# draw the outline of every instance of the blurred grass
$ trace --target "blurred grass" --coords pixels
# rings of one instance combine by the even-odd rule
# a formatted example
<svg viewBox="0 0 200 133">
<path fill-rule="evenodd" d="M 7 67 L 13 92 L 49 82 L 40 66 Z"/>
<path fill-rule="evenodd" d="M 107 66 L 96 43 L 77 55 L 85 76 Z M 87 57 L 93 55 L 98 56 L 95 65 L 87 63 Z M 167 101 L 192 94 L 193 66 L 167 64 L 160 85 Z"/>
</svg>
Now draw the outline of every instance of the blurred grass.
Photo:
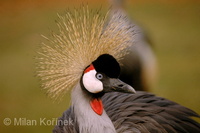
<svg viewBox="0 0 200 133">
<path fill-rule="evenodd" d="M 45 95 L 45 92 L 40 89 L 37 78 L 34 77 L 34 55 L 39 43 L 43 40 L 40 34 L 49 35 L 50 33 L 49 29 L 56 30 L 55 20 L 57 19 L 57 12 L 62 14 L 68 5 L 44 5 L 40 3 L 38 6 L 29 5 L 21 6 L 13 10 L 9 7 L 2 10 L 0 15 L 1 19 L 0 24 L 0 104 L 0 132 L 27 132 L 31 133 L 36 132 L 50 132 L 54 126 L 12 126 L 5 126 L 3 123 L 3 119 L 8 117 L 12 119 L 17 118 L 24 118 L 38 120 L 41 118 L 45 118 L 49 119 L 59 117 L 66 110 L 70 103 L 67 97 L 60 103 L 55 103 Z M 168 98 L 192 109 L 200 113 L 200 81 L 199 83 L 200 77 L 200 42 L 200 3 L 196 2 L 176 3 L 163 3 L 159 1 L 157 2 L 145 2 L 130 4 L 127 9 L 131 17 L 132 17 L 143 27 L 147 30 L 149 35 L 153 42 L 158 60 L 160 74 L 158 84 L 152 90 L 153 93 Z"/>
</svg>

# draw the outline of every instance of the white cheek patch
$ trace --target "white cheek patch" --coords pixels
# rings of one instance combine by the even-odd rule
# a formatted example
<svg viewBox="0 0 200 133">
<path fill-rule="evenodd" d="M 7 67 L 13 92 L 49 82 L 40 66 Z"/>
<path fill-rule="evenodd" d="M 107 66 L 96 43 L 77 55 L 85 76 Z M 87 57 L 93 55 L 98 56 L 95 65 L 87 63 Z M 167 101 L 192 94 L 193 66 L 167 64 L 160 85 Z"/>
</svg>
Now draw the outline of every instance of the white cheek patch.
<svg viewBox="0 0 200 133">
<path fill-rule="evenodd" d="M 97 73 L 96 70 L 90 70 L 90 71 L 84 74 L 83 77 L 83 84 L 84 86 L 89 92 L 94 93 L 98 93 L 102 91 L 103 90 L 103 86 L 102 82 L 95 77 L 96 73 Z"/>
</svg>

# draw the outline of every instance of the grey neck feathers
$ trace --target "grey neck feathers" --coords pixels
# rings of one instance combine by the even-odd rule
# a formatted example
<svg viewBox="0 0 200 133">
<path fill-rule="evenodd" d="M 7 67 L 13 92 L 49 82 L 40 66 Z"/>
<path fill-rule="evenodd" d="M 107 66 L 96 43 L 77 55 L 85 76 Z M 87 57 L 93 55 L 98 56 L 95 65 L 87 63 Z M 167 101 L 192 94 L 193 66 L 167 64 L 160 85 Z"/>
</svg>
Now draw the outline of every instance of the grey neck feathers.
<svg viewBox="0 0 200 133">
<path fill-rule="evenodd" d="M 103 112 L 103 114 L 101 115 L 96 114 L 92 109 L 90 105 L 90 101 L 91 97 L 82 90 L 79 82 L 74 88 L 72 92 L 72 108 L 75 115 L 75 119 L 78 124 L 79 132 L 82 133 L 116 133 L 116 131 L 112 122 L 106 113 L 104 109 Z"/>
</svg>

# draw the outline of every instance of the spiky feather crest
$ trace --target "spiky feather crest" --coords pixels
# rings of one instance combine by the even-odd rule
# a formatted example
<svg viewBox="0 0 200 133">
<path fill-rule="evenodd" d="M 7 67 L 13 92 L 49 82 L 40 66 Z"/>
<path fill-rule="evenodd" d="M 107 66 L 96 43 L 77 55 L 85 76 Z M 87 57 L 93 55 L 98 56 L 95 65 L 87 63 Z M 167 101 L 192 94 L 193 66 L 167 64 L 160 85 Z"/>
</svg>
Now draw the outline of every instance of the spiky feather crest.
<svg viewBox="0 0 200 133">
<path fill-rule="evenodd" d="M 88 9 L 88 6 L 80 9 L 75 9 L 73 12 L 67 11 L 65 15 L 58 15 L 59 19 L 57 23 L 59 31 L 58 35 L 53 32 L 50 38 L 44 36 L 46 42 L 42 43 L 38 52 L 37 63 L 37 75 L 41 80 L 42 88 L 46 89 L 49 96 L 56 99 L 62 97 L 69 89 L 73 88 L 80 79 L 85 68 L 89 65 L 97 58 L 101 55 L 106 53 L 111 55 L 115 57 L 118 61 L 126 54 L 126 50 L 130 43 L 128 42 L 131 40 L 132 34 L 130 28 L 132 27 L 123 27 L 123 22 L 126 16 L 122 16 L 116 21 L 112 21 L 112 23 L 109 23 L 107 18 L 108 18 L 109 11 L 104 15 L 99 12 L 101 11 L 96 11 Z"/>
</svg>

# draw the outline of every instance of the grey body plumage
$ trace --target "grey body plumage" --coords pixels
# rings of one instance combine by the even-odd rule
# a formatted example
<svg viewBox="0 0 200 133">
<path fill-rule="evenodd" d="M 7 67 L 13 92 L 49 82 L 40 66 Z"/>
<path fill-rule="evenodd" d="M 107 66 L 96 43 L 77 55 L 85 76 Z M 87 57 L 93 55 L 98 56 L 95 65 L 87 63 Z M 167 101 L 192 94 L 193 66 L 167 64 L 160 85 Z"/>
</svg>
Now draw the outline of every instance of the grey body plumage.
<svg viewBox="0 0 200 133">
<path fill-rule="evenodd" d="M 193 111 L 187 108 L 176 103 L 161 97 L 158 97 L 150 93 L 139 91 L 135 94 L 131 94 L 116 92 L 109 93 L 105 94 L 102 98 L 105 110 L 109 117 L 112 121 L 117 133 L 122 133 L 126 132 L 135 133 L 200 133 L 200 124 L 192 119 L 191 117 L 200 117 L 200 116 Z M 53 133 L 74 133 L 79 132 L 78 128 L 75 128 L 79 125 L 74 121 L 74 126 L 65 126 L 61 124 L 56 126 Z M 67 120 L 75 117 L 73 112 L 72 107 L 65 112 L 64 112 L 60 120 Z"/>
</svg>

